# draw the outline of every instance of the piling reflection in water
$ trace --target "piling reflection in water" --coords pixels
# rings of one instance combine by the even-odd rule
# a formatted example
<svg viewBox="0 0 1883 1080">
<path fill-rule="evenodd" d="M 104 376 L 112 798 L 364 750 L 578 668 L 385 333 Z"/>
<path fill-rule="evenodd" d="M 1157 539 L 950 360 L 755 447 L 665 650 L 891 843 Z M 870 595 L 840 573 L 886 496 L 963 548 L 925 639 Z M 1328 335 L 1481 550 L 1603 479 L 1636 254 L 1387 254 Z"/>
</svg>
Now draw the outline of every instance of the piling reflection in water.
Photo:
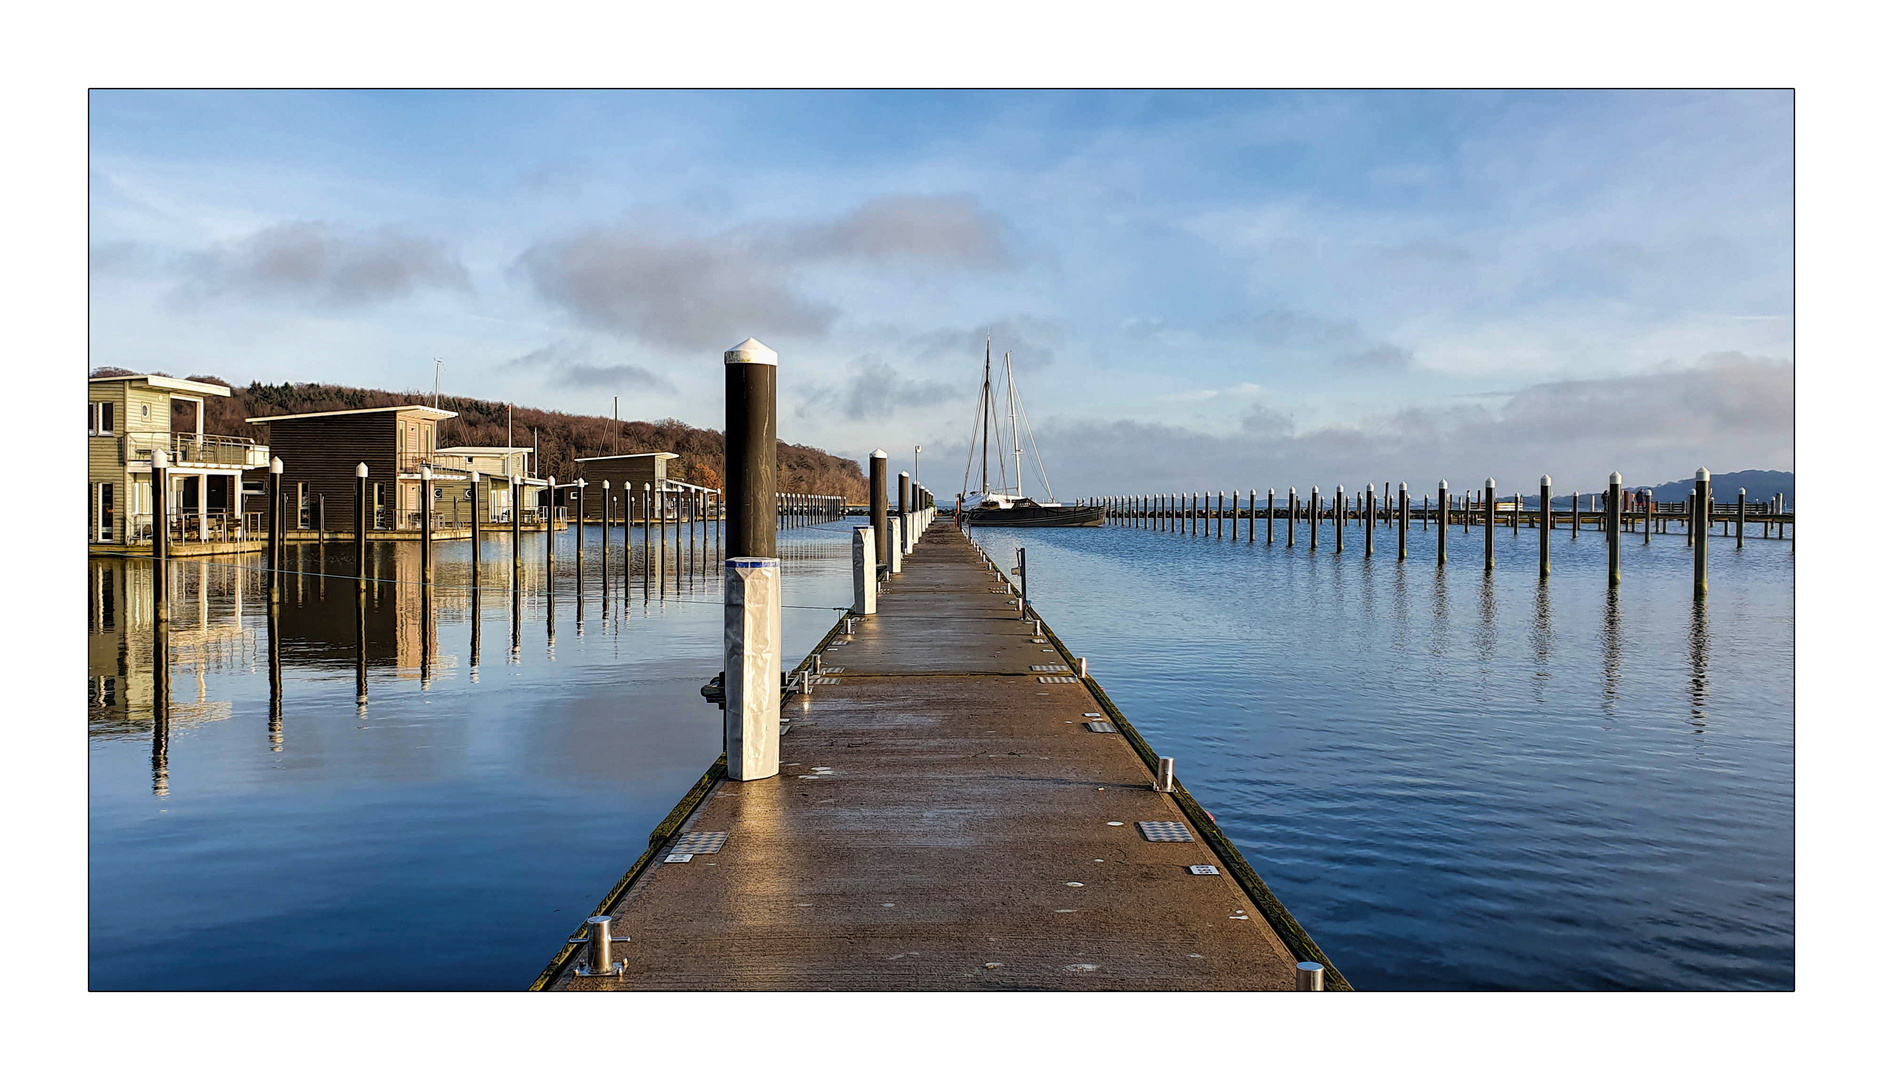
<svg viewBox="0 0 1883 1080">
<path fill-rule="evenodd" d="M 1710 651 L 1711 642 L 1704 596 L 1697 596 L 1692 603 L 1688 638 L 1690 670 L 1689 696 L 1690 700 L 1690 721 L 1696 735 L 1703 733 L 1706 727 Z"/>
<path fill-rule="evenodd" d="M 1607 590 L 1602 620 L 1602 667 L 1604 688 L 1602 702 L 1603 709 L 1610 719 L 1614 718 L 1620 694 L 1619 682 L 1621 674 L 1622 652 L 1622 614 L 1619 589 L 1611 588 Z"/>
</svg>

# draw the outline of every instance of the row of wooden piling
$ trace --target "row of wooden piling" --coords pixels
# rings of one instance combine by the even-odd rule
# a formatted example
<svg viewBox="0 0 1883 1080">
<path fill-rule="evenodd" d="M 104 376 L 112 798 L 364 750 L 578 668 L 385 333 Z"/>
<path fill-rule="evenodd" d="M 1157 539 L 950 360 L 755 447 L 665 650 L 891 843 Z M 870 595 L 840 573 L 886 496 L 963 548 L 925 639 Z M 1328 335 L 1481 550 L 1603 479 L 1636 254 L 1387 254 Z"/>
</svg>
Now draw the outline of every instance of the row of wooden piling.
<svg viewBox="0 0 1883 1080">
<path fill-rule="evenodd" d="M 1454 497 L 1447 482 L 1439 481 L 1436 500 L 1429 496 L 1414 510 L 1406 482 L 1382 494 L 1371 484 L 1350 498 L 1343 484 L 1337 485 L 1331 503 L 1315 485 L 1304 500 L 1292 486 L 1279 508 L 1277 489 L 1267 489 L 1266 511 L 1256 505 L 1254 489 L 1245 511 L 1240 490 L 1216 492 L 1213 509 L 1209 492 L 1102 496 L 1088 501 L 1105 507 L 1107 520 L 1121 527 L 1199 535 L 1240 540 L 1241 522 L 1248 521 L 1248 543 L 1256 541 L 1256 520 L 1265 520 L 1266 543 L 1275 543 L 1278 520 L 1282 521 L 1286 546 L 1295 547 L 1297 524 L 1306 521 L 1309 549 L 1319 549 L 1323 522 L 1332 525 L 1335 552 L 1345 552 L 1347 522 L 1360 526 L 1365 557 L 1374 556 L 1376 526 L 1397 524 L 1397 558 L 1407 560 L 1409 523 L 1416 517 L 1425 529 L 1438 524 L 1436 563 L 1447 563 L 1449 529 L 1457 523 L 1467 535 L 1475 522 L 1484 533 L 1484 567 L 1487 574 L 1495 569 L 1495 534 L 1506 518 L 1514 532 L 1527 520 L 1532 530 L 1540 530 L 1538 570 L 1542 578 L 1550 574 L 1549 536 L 1565 518 L 1574 537 L 1585 520 L 1581 491 L 1573 494 L 1569 511 L 1554 508 L 1550 476 L 1539 480 L 1537 510 L 1525 510 L 1520 496 L 1513 496 L 1507 511 L 1498 501 L 1495 479 L 1487 479 L 1481 491 Z M 1792 517 L 1783 510 L 1782 497 L 1749 508 L 1743 487 L 1729 513 L 1722 514 L 1713 493 L 1710 472 L 1697 469 L 1694 488 L 1685 503 L 1686 544 L 1694 550 L 1694 585 L 1697 596 L 1706 593 L 1706 542 L 1695 543 L 1717 524 L 1743 548 L 1749 521 L 1762 522 L 1767 538 L 1775 525 L 1781 540 Z M 1620 472 L 1611 474 L 1607 492 L 1589 495 L 1595 527 L 1608 536 L 1610 586 L 1619 586 L 1621 535 L 1638 529 L 1648 544 L 1658 522 L 1663 534 L 1674 515 L 1656 506 L 1649 490 L 1639 510 L 1625 510 L 1635 494 L 1623 492 Z"/>
</svg>

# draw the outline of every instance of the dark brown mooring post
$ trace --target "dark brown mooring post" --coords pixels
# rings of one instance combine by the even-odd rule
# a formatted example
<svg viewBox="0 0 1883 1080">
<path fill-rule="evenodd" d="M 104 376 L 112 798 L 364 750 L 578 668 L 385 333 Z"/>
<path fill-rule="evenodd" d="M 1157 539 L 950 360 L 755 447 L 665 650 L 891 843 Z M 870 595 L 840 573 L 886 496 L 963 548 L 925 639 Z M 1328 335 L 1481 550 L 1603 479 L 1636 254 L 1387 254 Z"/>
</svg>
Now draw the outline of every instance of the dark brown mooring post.
<svg viewBox="0 0 1883 1080">
<path fill-rule="evenodd" d="M 1407 537 L 1409 525 L 1409 496 L 1408 487 L 1405 482 L 1400 482 L 1398 494 L 1399 500 L 1398 542 L 1397 561 L 1404 561 L 1408 558 L 1407 549 Z"/>
<path fill-rule="evenodd" d="M 1311 487 L 1308 505 L 1309 525 L 1309 550 L 1318 550 L 1318 528 L 1320 517 L 1320 497 L 1318 485 Z"/>
<path fill-rule="evenodd" d="M 1539 531 L 1539 577 L 1547 577 L 1550 573 L 1549 550 L 1549 528 L 1545 527 Z M 1539 479 L 1539 512 L 1547 519 L 1550 512 L 1552 481 L 1550 476 L 1546 474 Z"/>
<path fill-rule="evenodd" d="M 1447 537 L 1449 524 L 1450 496 L 1447 481 L 1441 480 L 1438 485 L 1437 502 L 1437 521 L 1438 529 L 1436 563 L 1443 566 L 1447 558 Z"/>
<path fill-rule="evenodd" d="M 282 482 L 283 463 L 279 457 L 273 457 L 270 463 L 267 486 L 268 518 L 267 573 L 271 600 L 277 596 L 280 586 L 281 565 L 285 549 L 281 539 L 285 524 L 283 519 Z M 158 526 L 167 528 L 167 522 L 161 520 Z"/>
<path fill-rule="evenodd" d="M 152 453 L 152 512 L 153 572 L 152 583 L 153 615 L 155 627 L 160 633 L 167 627 L 167 589 L 169 464 L 167 451 L 155 448 Z M 167 644 L 164 651 L 154 657 L 154 668 L 163 668 L 167 679 Z M 272 577 L 270 573 L 270 597 L 273 598 Z M 273 542 L 272 522 L 269 543 Z M 268 563 L 272 570 L 272 553 Z"/>
<path fill-rule="evenodd" d="M 729 779 L 747 781 L 775 776 L 779 767 L 779 726 L 782 672 L 780 574 L 776 535 L 776 420 L 777 354 L 752 337 L 726 352 L 726 483 L 729 496 L 730 541 L 724 566 L 724 661 L 726 770 Z"/>
<path fill-rule="evenodd" d="M 1276 494 L 1275 489 L 1267 489 L 1266 526 L 1266 543 L 1272 545 L 1274 538 L 1275 502 Z M 1253 541 L 1253 527 L 1250 531 L 1251 544 Z"/>
<path fill-rule="evenodd" d="M 362 588 L 367 577 L 367 535 L 369 516 L 368 497 L 369 491 L 368 466 L 363 461 L 356 466 L 356 499 L 354 528 L 355 536 L 356 575 Z"/>
<path fill-rule="evenodd" d="M 1370 559 L 1374 553 L 1374 529 L 1377 516 L 1376 493 L 1374 484 L 1368 483 L 1365 496 L 1364 556 Z"/>
<path fill-rule="evenodd" d="M 555 505 L 556 477 L 550 476 L 542 494 L 542 509 L 539 515 L 545 526 L 545 577 L 546 590 L 553 604 L 554 582 L 553 574 Z"/>
<path fill-rule="evenodd" d="M 1336 553 L 1344 552 L 1344 521 L 1346 514 L 1346 505 L 1344 493 L 1344 485 L 1337 485 L 1334 520 L 1336 547 Z"/>
<path fill-rule="evenodd" d="M 1746 490 L 1742 487 L 1738 492 L 1736 517 L 1737 521 L 1736 538 L 1736 548 L 1743 548 L 1744 544 L 1746 517 Z"/>
<path fill-rule="evenodd" d="M 513 592 L 520 595 L 521 589 L 521 522 L 523 507 L 523 493 L 524 487 L 521 474 L 513 474 L 511 478 L 510 491 L 510 506 L 513 564 L 512 588 Z"/>
<path fill-rule="evenodd" d="M 1495 498 L 1495 484 L 1493 478 L 1486 478 L 1483 496 L 1483 504 L 1485 511 L 1485 571 L 1488 575 L 1494 568 L 1494 548 L 1495 522 L 1494 518 Z"/>
<path fill-rule="evenodd" d="M 870 459 L 870 522 L 874 530 L 878 572 L 889 566 L 888 498 L 887 489 L 887 456 L 885 451 L 878 449 L 873 452 Z"/>
<path fill-rule="evenodd" d="M 421 552 L 421 582 L 428 584 L 432 581 L 432 476 L 430 465 L 421 466 L 420 492 Z"/>
<path fill-rule="evenodd" d="M 1706 559 L 1711 523 L 1705 519 L 1710 516 L 1710 502 L 1711 492 L 1710 471 L 1701 467 L 1695 474 L 1694 500 L 1699 514 L 1703 515 L 1698 536 L 1694 546 L 1694 593 L 1696 597 L 1704 597 L 1707 591 L 1707 574 Z"/>
<path fill-rule="evenodd" d="M 585 528 L 585 492 L 586 482 L 585 478 L 579 478 L 574 482 L 576 498 L 575 530 L 575 549 L 578 568 L 582 565 L 583 558 L 583 547 Z"/>
<path fill-rule="evenodd" d="M 472 560 L 472 591 L 474 596 L 479 593 L 481 586 L 481 540 L 479 528 L 479 508 L 483 494 L 482 475 L 474 470 L 469 473 L 469 488 L 471 508 L 470 541 Z M 478 610 L 473 606 L 472 614 L 474 627 Z M 362 464 L 359 469 L 364 470 L 366 466 Z"/>
<path fill-rule="evenodd" d="M 1290 548 L 1294 547 L 1296 527 L 1296 519 L 1298 515 L 1298 496 L 1296 488 L 1291 487 L 1288 496 L 1287 515 L 1286 546 Z"/>
<path fill-rule="evenodd" d="M 1620 587 L 1620 556 L 1619 523 L 1622 477 L 1618 471 L 1611 474 L 1604 514 L 1608 545 L 1609 585 L 1611 589 Z"/>
</svg>

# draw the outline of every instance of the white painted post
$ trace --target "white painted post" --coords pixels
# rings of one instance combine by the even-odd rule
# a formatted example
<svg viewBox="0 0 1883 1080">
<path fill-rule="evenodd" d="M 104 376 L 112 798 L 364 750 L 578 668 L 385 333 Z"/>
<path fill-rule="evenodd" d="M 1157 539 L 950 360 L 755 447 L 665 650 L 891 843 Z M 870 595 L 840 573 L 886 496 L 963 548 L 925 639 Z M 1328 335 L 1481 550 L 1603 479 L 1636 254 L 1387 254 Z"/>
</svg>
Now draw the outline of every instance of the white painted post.
<svg viewBox="0 0 1883 1080">
<path fill-rule="evenodd" d="M 890 534 L 889 556 L 889 570 L 892 575 L 899 574 L 901 570 L 901 563 L 903 552 L 903 522 L 900 514 L 892 514 L 887 517 Z"/>
<path fill-rule="evenodd" d="M 873 615 L 876 611 L 876 552 L 874 526 L 856 526 L 853 530 L 853 543 L 852 547 L 854 596 L 853 609 L 857 615 Z"/>
</svg>

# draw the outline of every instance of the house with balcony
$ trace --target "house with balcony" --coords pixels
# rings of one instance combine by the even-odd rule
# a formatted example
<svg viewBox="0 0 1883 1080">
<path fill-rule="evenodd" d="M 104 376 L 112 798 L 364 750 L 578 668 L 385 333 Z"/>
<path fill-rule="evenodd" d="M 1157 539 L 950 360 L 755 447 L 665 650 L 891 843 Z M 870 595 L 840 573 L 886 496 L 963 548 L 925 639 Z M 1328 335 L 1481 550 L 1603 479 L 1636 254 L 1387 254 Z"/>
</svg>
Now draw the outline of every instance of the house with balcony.
<svg viewBox="0 0 1883 1080">
<path fill-rule="evenodd" d="M 533 448 L 508 446 L 452 446 L 440 450 L 437 457 L 465 474 L 465 480 L 450 483 L 443 498 L 455 509 L 461 505 L 467 523 L 472 499 L 468 474 L 474 472 L 482 478 L 483 497 L 478 510 L 480 522 L 507 523 L 520 505 L 526 523 L 533 523 L 547 479 L 534 476 Z"/>
<path fill-rule="evenodd" d="M 372 408 L 252 417 L 246 422 L 266 428 L 271 455 L 282 460 L 287 532 L 316 531 L 352 533 L 356 467 L 363 463 L 368 467 L 369 530 L 411 534 L 420 528 L 421 469 L 430 465 L 435 479 L 434 508 L 450 502 L 444 490 L 469 478 L 462 464 L 441 456 L 436 447 L 437 424 L 458 414 L 416 404 Z"/>
<path fill-rule="evenodd" d="M 230 396 L 227 386 L 156 375 L 97 376 L 88 380 L 88 541 L 96 553 L 122 553 L 135 546 L 150 544 L 158 523 L 153 522 L 152 453 L 162 449 L 169 458 L 167 520 L 164 524 L 179 556 L 221 549 L 209 545 L 241 544 L 249 540 L 242 515 L 241 496 L 243 470 L 267 465 L 270 448 L 251 438 L 210 435 L 204 432 L 204 405 L 206 398 Z M 173 411 L 179 403 L 194 405 L 193 430 L 174 430 Z"/>
<path fill-rule="evenodd" d="M 611 494 L 618 495 L 624 490 L 641 491 L 647 486 L 661 492 L 670 492 L 683 485 L 667 478 L 667 463 L 679 457 L 670 452 L 643 453 L 576 458 L 577 474 L 588 483 L 586 500 L 590 515 L 597 518 L 601 516 L 600 486 L 604 480 L 609 482 Z M 618 521 L 627 510 L 627 506 L 617 505 L 611 512 Z M 637 502 L 633 512 L 638 515 L 643 511 Z"/>
</svg>

